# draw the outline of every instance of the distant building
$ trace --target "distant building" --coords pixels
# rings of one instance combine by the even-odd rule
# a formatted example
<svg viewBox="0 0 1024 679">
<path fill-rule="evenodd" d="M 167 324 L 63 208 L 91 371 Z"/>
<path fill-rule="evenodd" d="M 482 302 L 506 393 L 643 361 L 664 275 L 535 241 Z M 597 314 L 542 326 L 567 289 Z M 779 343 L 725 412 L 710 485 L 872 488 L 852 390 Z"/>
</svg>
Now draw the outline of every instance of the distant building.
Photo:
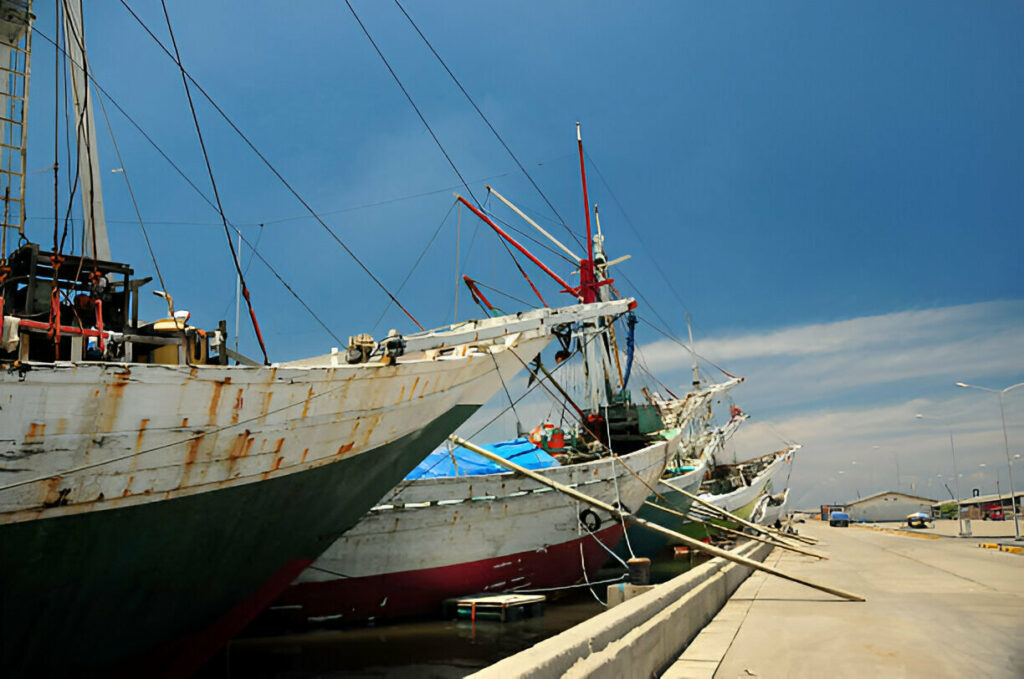
<svg viewBox="0 0 1024 679">
<path fill-rule="evenodd" d="M 865 521 L 869 522 L 904 521 L 909 514 L 923 511 L 931 516 L 934 500 L 893 491 L 886 491 L 846 503 L 845 508 L 852 522 Z"/>
<path fill-rule="evenodd" d="M 1024 505 L 1024 491 L 1017 491 L 1014 495 L 1016 508 L 1011 507 L 1010 493 L 978 495 L 960 500 L 959 504 L 961 508 L 962 517 L 966 519 L 1013 519 L 1013 508 L 1019 513 Z M 942 505 L 955 502 L 951 500 L 946 502 L 938 502 L 933 504 L 933 510 L 937 513 Z"/>
</svg>

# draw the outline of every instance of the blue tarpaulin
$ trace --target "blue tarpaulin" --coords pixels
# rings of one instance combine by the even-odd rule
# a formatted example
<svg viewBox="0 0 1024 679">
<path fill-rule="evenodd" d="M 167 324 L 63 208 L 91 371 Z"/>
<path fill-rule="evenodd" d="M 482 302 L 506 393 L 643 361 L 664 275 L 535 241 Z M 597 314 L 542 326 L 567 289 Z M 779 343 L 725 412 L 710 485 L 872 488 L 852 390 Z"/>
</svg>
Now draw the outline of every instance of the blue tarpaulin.
<svg viewBox="0 0 1024 679">
<path fill-rule="evenodd" d="M 447 446 L 434 451 L 405 477 L 408 480 L 462 476 L 471 476 L 506 472 L 505 468 L 463 447 L 457 447 L 450 451 Z M 513 440 L 480 446 L 485 449 L 528 469 L 541 469 L 558 466 L 558 461 L 550 455 L 539 449 L 526 438 L 518 438 Z"/>
</svg>

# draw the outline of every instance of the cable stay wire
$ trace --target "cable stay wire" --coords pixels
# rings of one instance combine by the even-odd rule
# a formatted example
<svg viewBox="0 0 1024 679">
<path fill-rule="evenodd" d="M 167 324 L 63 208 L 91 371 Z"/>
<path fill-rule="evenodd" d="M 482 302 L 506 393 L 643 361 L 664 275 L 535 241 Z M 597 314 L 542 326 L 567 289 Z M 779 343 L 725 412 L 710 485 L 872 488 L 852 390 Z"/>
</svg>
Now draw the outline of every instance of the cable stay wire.
<svg viewBox="0 0 1024 679">
<path fill-rule="evenodd" d="M 508 153 L 531 184 L 579 247 L 586 249 L 577 236 L 569 227 L 552 203 L 527 170 L 471 96 L 415 22 L 405 9 L 399 0 L 395 0 L 396 5 L 447 73 L 503 147 Z"/>
<path fill-rule="evenodd" d="M 400 294 L 421 262 L 432 245 L 457 204 L 457 201 L 453 201 L 444 217 L 440 222 L 427 243 L 421 250 L 420 254 L 397 289 L 395 294 Z M 381 312 L 371 329 L 376 329 L 379 325 L 390 308 L 391 305 L 390 300 Z"/>
<path fill-rule="evenodd" d="M 162 148 L 98 81 L 89 73 L 89 81 L 103 96 L 139 133 L 150 145 L 177 173 L 211 208 L 216 209 L 215 203 L 167 154 Z M 340 339 L 286 281 L 283 277 L 233 223 L 228 219 L 228 223 L 234 231 L 250 249 L 254 255 L 332 338 L 341 343 Z M 70 60 L 68 53 L 45 33 L 34 27 L 32 32 L 53 46 L 65 57 L 65 61 Z M 75 179 L 68 181 L 73 190 L 77 183 L 77 163 Z M 66 215 L 64 219 L 73 225 L 75 220 Z M 162 222 L 150 222 L 150 224 Z"/>
<path fill-rule="evenodd" d="M 584 151 L 586 157 L 618 208 L 626 223 L 634 233 L 648 257 L 651 259 L 662 278 L 685 312 L 689 313 L 689 309 L 678 292 L 673 285 L 671 280 L 664 271 L 658 262 L 656 258 L 651 256 L 651 252 L 643 238 L 640 231 L 633 223 L 623 205 L 614 192 L 610 185 L 601 172 L 590 153 Z"/>
<path fill-rule="evenodd" d="M 736 376 L 727 371 L 706 357 L 697 352 L 690 346 L 656 325 L 639 314 L 638 319 L 662 335 L 669 340 L 677 344 L 696 359 L 701 360 L 712 366 L 730 378 L 735 378 Z"/>
<path fill-rule="evenodd" d="M 378 207 L 403 201 L 450 192 L 459 189 L 462 185 L 453 185 L 446 187 L 369 203 L 320 212 L 321 216 L 351 212 Z M 307 214 L 302 214 L 261 221 L 245 222 L 229 220 L 229 224 L 236 227 L 254 226 L 265 227 L 295 221 L 313 219 Z M 210 221 L 156 220 L 146 220 L 149 225 L 163 225 L 220 226 L 220 221 Z M 502 173 L 473 180 L 477 183 L 510 175 L 514 171 L 509 171 Z M 107 223 L 116 223 L 135 224 L 137 220 L 128 220 L 106 219 Z M 49 219 L 44 217 L 26 217 L 27 221 Z M 39 173 L 52 171 L 52 166 L 34 172 Z M 71 221 L 81 221 L 79 218 Z"/>
<path fill-rule="evenodd" d="M 251 300 L 250 294 L 241 267 L 236 249 L 232 240 L 230 231 L 220 197 L 211 163 L 198 119 L 185 70 L 176 41 L 165 0 L 160 0 L 174 52 L 175 61 L 179 68 L 197 135 L 209 176 L 218 211 L 222 220 L 224 232 L 240 283 L 243 296 L 249 311 L 253 327 L 266 365 L 270 364 L 266 348 Z"/>
<path fill-rule="evenodd" d="M 481 204 L 446 149 L 407 89 L 357 13 L 349 0 L 345 0 L 346 5 L 362 31 L 423 124 L 439 149 L 461 182 L 467 193 L 477 205 Z M 529 278 L 524 272 L 503 238 L 501 242 L 509 256 L 523 275 L 529 282 Z"/>
<path fill-rule="evenodd" d="M 425 328 L 355 253 L 325 221 L 284 177 L 269 160 L 243 132 L 197 81 L 194 77 L 181 67 L 182 73 L 197 89 L 214 109 L 292 195 L 310 214 L 351 258 L 392 301 L 399 308 L 406 314 L 421 331 Z M 130 7 L 125 0 L 121 0 L 121 3 L 144 30 L 165 53 L 171 59 L 180 64 L 162 42 Z"/>
<path fill-rule="evenodd" d="M 119 166 L 126 185 L 130 200 L 137 217 L 139 227 L 142 232 L 146 246 L 151 258 L 162 291 L 167 291 L 167 287 L 158 263 L 152 244 L 129 178 L 129 173 L 121 155 L 102 96 L 95 97 L 99 103 Z M 170 301 L 171 297 L 168 297 L 168 305 L 173 316 L 173 309 Z"/>
<path fill-rule="evenodd" d="M 538 247 L 544 249 L 554 256 L 558 257 L 571 266 L 577 267 L 578 263 L 569 258 L 565 253 L 557 249 L 550 244 L 539 239 L 532 233 L 521 229 L 498 215 L 492 210 L 484 206 L 480 210 L 494 221 L 530 241 Z"/>
<path fill-rule="evenodd" d="M 530 302 L 510 294 L 498 288 L 485 284 L 478 280 L 474 279 L 474 284 L 479 287 L 484 288 L 495 293 L 503 296 L 527 307 L 533 308 L 537 308 L 537 306 L 534 302 Z"/>
</svg>

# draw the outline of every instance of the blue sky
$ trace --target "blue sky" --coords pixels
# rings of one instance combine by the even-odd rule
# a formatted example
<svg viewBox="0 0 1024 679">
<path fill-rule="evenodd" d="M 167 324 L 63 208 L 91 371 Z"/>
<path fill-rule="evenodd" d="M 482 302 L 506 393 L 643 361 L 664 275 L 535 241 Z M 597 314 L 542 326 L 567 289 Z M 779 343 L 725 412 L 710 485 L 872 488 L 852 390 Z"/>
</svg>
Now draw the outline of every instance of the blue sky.
<svg viewBox="0 0 1024 679">
<path fill-rule="evenodd" d="M 944 426 L 964 427 L 964 458 L 982 491 L 995 490 L 997 462 L 1005 462 L 995 400 L 951 387 L 957 379 L 999 388 L 1024 380 L 1022 243 L 1024 120 L 1024 5 L 1014 2 L 585 3 L 409 2 L 404 5 L 575 233 L 584 229 L 573 125 L 582 121 L 591 201 L 599 204 L 611 255 L 633 254 L 617 273 L 620 290 L 644 295 L 641 316 L 683 337 L 685 310 L 692 314 L 699 352 L 748 380 L 733 396 L 755 418 L 736 442 L 739 457 L 772 447 L 771 428 L 805 444 L 792 479 L 802 504 L 845 499 L 893 485 L 896 479 L 863 471 L 894 467 L 861 451 L 903 451 L 900 473 L 938 498 L 935 454 Z M 460 228 L 450 206 L 458 180 L 342 2 L 308 2 L 284 11 L 279 3 L 181 2 L 169 3 L 185 66 L 350 247 L 394 291 L 440 229 L 399 296 L 426 327 L 452 321 L 457 229 L 466 273 L 527 301 L 532 295 L 492 236 L 464 214 Z M 375 326 L 387 300 L 204 103 L 197 107 L 228 216 L 338 335 L 412 328 L 394 308 Z M 109 105 L 112 126 L 175 301 L 207 326 L 233 314 L 234 276 L 218 217 Z M 352 3 L 478 198 L 488 182 L 566 239 L 564 230 L 392 3 Z M 209 185 L 177 71 L 119 3 L 94 3 L 85 19 L 95 77 L 205 192 Z M 281 360 L 321 352 L 336 344 L 257 261 L 249 268 L 249 283 L 272 356 Z M 149 275 L 149 262 L 101 116 L 102 173 L 115 254 Z M 33 114 L 29 171 L 45 170 L 52 162 L 52 52 L 38 36 L 33 66 Z M 689 357 L 641 325 L 643 354 L 662 382 L 684 385 Z M 52 179 L 44 172 L 30 179 L 30 233 L 45 244 L 52 237 Z M 1006 397 L 1011 448 L 1024 453 L 1024 387 Z M 161 40 L 168 36 L 158 2 L 129 2 Z M 935 431 L 893 414 L 906 408 L 944 418 Z M 38 30 L 52 37 L 52 6 L 40 3 Z M 541 258 L 567 276 L 569 265 L 540 249 Z M 547 300 L 566 299 L 537 275 Z M 242 350 L 256 354 L 250 331 L 242 330 Z M 143 313 L 159 314 L 159 299 L 144 299 Z M 470 313 L 462 292 L 459 316 Z"/>
</svg>

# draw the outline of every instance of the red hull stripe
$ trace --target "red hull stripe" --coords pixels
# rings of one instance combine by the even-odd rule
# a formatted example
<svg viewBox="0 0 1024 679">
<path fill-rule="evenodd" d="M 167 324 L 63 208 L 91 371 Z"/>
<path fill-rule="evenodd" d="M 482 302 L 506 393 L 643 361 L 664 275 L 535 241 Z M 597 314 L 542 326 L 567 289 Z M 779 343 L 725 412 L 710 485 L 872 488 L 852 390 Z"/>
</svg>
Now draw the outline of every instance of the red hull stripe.
<svg viewBox="0 0 1024 679">
<path fill-rule="evenodd" d="M 608 559 L 608 551 L 589 535 L 577 539 L 536 550 L 471 562 L 425 569 L 317 582 L 308 582 L 292 586 L 276 603 L 284 605 L 302 605 L 305 617 L 339 617 L 345 620 L 363 620 L 371 618 L 402 617 L 440 613 L 442 600 L 477 592 L 551 588 L 570 585 L 583 580 L 583 562 L 586 566 L 587 577 L 591 578 Z M 618 542 L 623 532 L 621 525 L 614 525 L 595 534 L 610 548 Z"/>
</svg>

